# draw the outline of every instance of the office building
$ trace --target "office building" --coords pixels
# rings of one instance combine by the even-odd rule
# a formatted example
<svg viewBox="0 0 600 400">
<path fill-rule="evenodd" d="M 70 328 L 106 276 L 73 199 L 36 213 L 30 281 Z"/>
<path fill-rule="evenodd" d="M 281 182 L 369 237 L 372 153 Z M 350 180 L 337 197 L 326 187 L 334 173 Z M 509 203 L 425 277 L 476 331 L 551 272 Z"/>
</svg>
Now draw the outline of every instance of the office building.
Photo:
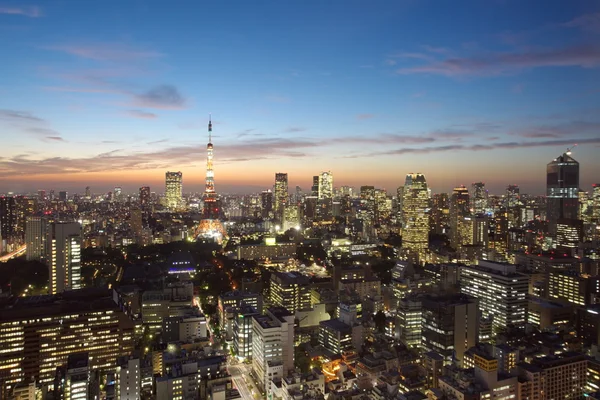
<svg viewBox="0 0 600 400">
<path fill-rule="evenodd" d="M 466 266 L 462 268 L 460 278 L 461 293 L 471 296 L 478 299 L 482 317 L 492 319 L 493 327 L 496 330 L 511 326 L 522 327 L 526 324 L 527 296 L 529 285 L 529 276 L 516 272 L 516 265 L 479 260 L 478 265 Z"/>
<path fill-rule="evenodd" d="M 260 386 L 267 394 L 267 399 L 271 392 L 271 380 L 287 376 L 288 372 L 294 369 L 294 315 L 284 308 L 280 307 L 271 307 L 266 310 L 265 315 L 256 315 L 252 317 L 253 330 L 252 333 L 253 342 L 252 353 L 252 370 L 256 377 Z"/>
<path fill-rule="evenodd" d="M 547 165 L 547 212 L 548 228 L 551 236 L 556 234 L 557 223 L 559 218 L 577 219 L 579 202 L 578 198 L 579 186 L 579 163 L 571 157 L 571 152 L 567 151 L 555 159 Z"/>
<path fill-rule="evenodd" d="M 288 173 L 275 173 L 274 196 L 274 206 L 276 217 L 280 222 L 283 218 L 286 205 L 288 205 L 288 200 L 289 196 L 288 189 Z"/>
<path fill-rule="evenodd" d="M 64 396 L 65 400 L 86 400 L 90 398 L 90 362 L 88 353 L 77 353 L 68 355 L 64 389 Z"/>
<path fill-rule="evenodd" d="M 18 220 L 16 199 L 11 196 L 0 196 L 0 237 L 4 239 L 12 237 L 16 233 Z"/>
<path fill-rule="evenodd" d="M 199 364 L 196 360 L 195 362 L 187 362 L 180 364 L 174 365 L 173 369 L 167 374 L 156 378 L 156 400 L 171 400 L 178 399 L 185 400 L 198 399 L 200 391 L 200 383 Z"/>
<path fill-rule="evenodd" d="M 577 271 L 559 270 L 551 270 L 547 276 L 547 288 L 546 292 L 549 299 L 560 300 L 575 305 L 583 306 L 596 303 L 600 290 L 600 277 L 582 274 Z"/>
<path fill-rule="evenodd" d="M 592 198 L 592 218 L 597 224 L 600 223 L 600 183 L 598 183 L 593 185 Z"/>
<path fill-rule="evenodd" d="M 433 351 L 438 353 L 445 359 L 445 364 L 449 364 L 455 361 L 462 366 L 463 355 L 467 350 L 475 345 L 478 339 L 478 304 L 477 300 L 469 296 L 457 294 L 437 295 L 422 296 L 422 341 L 421 346 L 424 352 Z"/>
<path fill-rule="evenodd" d="M 49 218 L 44 216 L 29 216 L 27 219 L 25 232 L 26 246 L 26 259 L 29 261 L 38 261 L 45 262 L 47 254 L 46 245 L 48 237 L 48 231 L 51 225 Z"/>
<path fill-rule="evenodd" d="M 141 378 L 140 359 L 129 356 L 119 357 L 117 361 L 115 388 L 115 393 L 118 400 L 141 400 Z"/>
<path fill-rule="evenodd" d="M 273 192 L 270 190 L 266 190 L 261 193 L 261 199 L 262 217 L 265 218 L 272 218 L 274 215 L 273 204 L 274 202 L 273 197 Z"/>
<path fill-rule="evenodd" d="M 170 209 L 176 209 L 181 206 L 182 202 L 182 172 L 166 172 L 165 183 L 165 198 L 166 206 Z"/>
<path fill-rule="evenodd" d="M 78 222 L 53 222 L 49 227 L 47 234 L 46 243 L 47 253 L 45 258 L 49 267 L 49 290 L 50 294 L 56 294 L 68 290 L 72 290 L 81 288 L 81 272 L 82 228 Z"/>
<path fill-rule="evenodd" d="M 296 204 L 289 204 L 284 207 L 283 216 L 283 230 L 286 231 L 290 229 L 295 229 L 299 230 L 301 225 L 301 215 L 299 206 Z"/>
<path fill-rule="evenodd" d="M 564 253 L 570 256 L 575 256 L 580 243 L 583 241 L 583 234 L 584 232 L 583 221 L 575 219 L 560 218 L 556 220 L 556 249 L 560 252 Z"/>
<path fill-rule="evenodd" d="M 454 189 L 450 199 L 449 215 L 450 235 L 450 245 L 456 249 L 462 246 L 461 225 L 465 222 L 464 218 L 470 215 L 470 201 L 468 189 L 464 186 L 461 186 Z"/>
<path fill-rule="evenodd" d="M 232 338 L 234 334 L 234 327 L 236 316 L 241 308 L 245 305 L 253 308 L 257 312 L 262 313 L 263 303 L 262 295 L 255 293 L 235 290 L 219 295 L 218 300 L 217 308 L 219 315 L 220 330 L 229 338 Z"/>
<path fill-rule="evenodd" d="M 482 182 L 472 183 L 470 197 L 471 204 L 470 206 L 474 214 L 482 214 L 486 213 L 489 208 L 489 195 L 484 183 Z"/>
<path fill-rule="evenodd" d="M 475 354 L 475 364 L 473 369 L 465 370 L 450 368 L 447 373 L 438 379 L 439 389 L 443 394 L 445 398 L 468 400 L 469 399 L 481 399 L 500 400 L 519 399 L 519 391 L 520 385 L 518 377 L 505 374 L 498 371 L 497 360 L 487 356 Z"/>
<path fill-rule="evenodd" d="M 139 203 L 142 209 L 145 209 L 149 207 L 150 203 L 150 187 L 146 186 L 139 188 Z"/>
<path fill-rule="evenodd" d="M 398 311 L 398 318 L 399 334 L 400 340 L 405 346 L 413 348 L 420 348 L 422 339 L 422 302 L 420 297 L 416 296 L 409 296 L 399 300 Z"/>
<path fill-rule="evenodd" d="M 341 355 L 343 351 L 348 351 L 353 349 L 352 337 L 353 327 L 337 319 L 331 319 L 319 322 L 319 335 L 318 339 L 321 346 L 332 353 Z"/>
<path fill-rule="evenodd" d="M 270 289 L 270 301 L 272 305 L 286 308 L 289 312 L 294 313 L 299 310 L 311 309 L 311 288 L 309 278 L 298 272 L 275 272 L 271 274 Z"/>
<path fill-rule="evenodd" d="M 54 296 L 21 297 L 13 299 L 0 311 L 0 343 L 4 344 L 0 357 L 0 386 L 6 394 L 14 385 L 33 378 L 41 384 L 50 384 L 54 380 L 57 366 L 67 364 L 69 354 L 85 349 L 89 353 L 90 369 L 100 371 L 114 368 L 115 361 L 118 356 L 130 354 L 133 350 L 134 323 L 124 314 L 114 300 L 116 295 L 112 292 L 98 289 L 82 289 L 62 293 Z"/>
<path fill-rule="evenodd" d="M 530 363 L 520 363 L 518 367 L 520 380 L 523 381 L 521 391 L 521 398 L 537 400 L 566 399 L 583 399 L 587 380 L 587 366 L 588 362 L 584 354 L 570 352 L 533 359 Z"/>
<path fill-rule="evenodd" d="M 426 181 L 424 175 L 417 173 L 407 174 L 404 188 L 403 207 L 403 215 L 404 225 L 402 238 L 403 238 L 402 246 L 410 253 L 422 258 L 428 249 L 429 221 L 428 211 L 429 205 L 429 194 Z"/>
<path fill-rule="evenodd" d="M 329 172 L 322 172 L 319 177 L 318 184 L 318 196 L 319 200 L 327 199 L 331 199 L 333 196 L 333 175 Z"/>
<path fill-rule="evenodd" d="M 234 345 L 233 343 L 234 354 L 242 361 L 252 359 L 252 344 L 253 340 L 252 333 L 253 327 L 252 322 L 254 316 L 259 316 L 260 314 L 254 307 L 246 305 L 242 305 L 234 315 L 233 333 Z"/>
</svg>

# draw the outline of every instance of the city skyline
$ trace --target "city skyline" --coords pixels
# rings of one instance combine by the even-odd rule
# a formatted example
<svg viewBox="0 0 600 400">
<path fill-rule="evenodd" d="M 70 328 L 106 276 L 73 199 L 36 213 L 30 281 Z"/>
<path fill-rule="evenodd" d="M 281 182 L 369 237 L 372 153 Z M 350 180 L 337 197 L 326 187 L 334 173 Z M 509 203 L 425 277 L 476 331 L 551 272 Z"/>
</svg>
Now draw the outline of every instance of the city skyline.
<svg viewBox="0 0 600 400">
<path fill-rule="evenodd" d="M 165 171 L 182 171 L 184 192 L 203 192 L 207 115 L 212 111 L 215 128 L 215 175 L 218 193 L 259 192 L 273 185 L 275 172 L 287 172 L 290 186 L 310 189 L 312 176 L 331 170 L 337 186 L 373 185 L 393 193 L 409 173 L 423 173 L 432 192 L 450 192 L 453 187 L 483 180 L 492 193 L 502 194 L 508 184 L 520 185 L 522 193 L 545 194 L 545 165 L 578 142 L 573 155 L 581 164 L 581 189 L 588 191 L 598 181 L 600 140 L 598 110 L 599 47 L 600 6 L 592 1 L 552 2 L 531 1 L 526 9 L 509 0 L 486 3 L 466 2 L 461 6 L 425 2 L 381 2 L 379 7 L 365 8 L 361 2 L 312 3 L 312 7 L 270 2 L 258 6 L 241 3 L 233 9 L 216 4 L 206 9 L 189 1 L 179 8 L 141 3 L 123 4 L 117 12 L 95 5 L 6 2 L 0 3 L 0 40 L 10 61 L 0 79 L 0 136 L 4 147 L 0 159 L 0 193 L 55 189 L 82 192 L 87 185 L 97 194 L 119 186 L 129 193 L 144 185 L 162 193 Z M 431 18 L 432 7 L 446 18 Z"/>
</svg>

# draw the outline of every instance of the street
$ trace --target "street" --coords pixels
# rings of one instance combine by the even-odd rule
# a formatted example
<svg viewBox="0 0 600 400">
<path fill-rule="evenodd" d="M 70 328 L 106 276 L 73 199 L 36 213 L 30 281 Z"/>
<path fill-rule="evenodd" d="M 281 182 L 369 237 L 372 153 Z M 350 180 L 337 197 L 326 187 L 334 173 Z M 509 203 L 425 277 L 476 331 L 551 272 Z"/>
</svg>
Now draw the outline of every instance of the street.
<svg viewBox="0 0 600 400">
<path fill-rule="evenodd" d="M 231 374 L 233 382 L 235 386 L 238 390 L 243 400 L 254 400 L 260 398 L 260 394 L 258 390 L 255 386 L 250 376 L 247 365 L 243 364 L 231 365 L 228 366 L 229 373 Z"/>
</svg>

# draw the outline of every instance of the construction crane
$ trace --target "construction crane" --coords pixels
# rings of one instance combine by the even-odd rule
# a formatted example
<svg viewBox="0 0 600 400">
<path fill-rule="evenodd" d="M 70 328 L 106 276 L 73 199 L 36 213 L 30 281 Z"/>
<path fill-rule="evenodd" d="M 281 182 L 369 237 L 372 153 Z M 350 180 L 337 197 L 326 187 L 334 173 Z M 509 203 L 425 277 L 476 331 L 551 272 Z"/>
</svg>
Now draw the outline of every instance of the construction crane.
<svg viewBox="0 0 600 400">
<path fill-rule="evenodd" d="M 567 149 L 566 154 L 570 156 L 572 153 L 572 149 L 576 147 L 579 144 L 574 144 L 574 145 L 568 148 Z"/>
</svg>

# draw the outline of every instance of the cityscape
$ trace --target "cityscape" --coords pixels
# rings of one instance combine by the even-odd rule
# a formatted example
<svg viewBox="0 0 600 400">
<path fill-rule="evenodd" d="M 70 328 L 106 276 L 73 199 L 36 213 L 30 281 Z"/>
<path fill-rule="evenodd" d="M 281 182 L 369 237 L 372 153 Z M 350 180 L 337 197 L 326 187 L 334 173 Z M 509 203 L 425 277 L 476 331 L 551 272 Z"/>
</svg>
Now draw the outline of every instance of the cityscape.
<svg viewBox="0 0 600 400">
<path fill-rule="evenodd" d="M 0 36 L 10 48 L 9 74 L 0 78 L 0 386 L 0 399 L 29 400 L 262 400 L 544 400 L 600 398 L 600 127 L 597 83 L 600 52 L 591 44 L 600 34 L 600 5 L 586 0 L 574 1 L 572 11 L 562 2 L 533 2 L 523 9 L 511 0 L 464 6 L 465 12 L 489 23 L 485 36 L 474 24 L 456 29 L 463 51 L 481 52 L 479 57 L 458 56 L 457 50 L 420 44 L 420 52 L 386 52 L 382 66 L 357 64 L 358 73 L 342 83 L 323 71 L 297 86 L 284 83 L 309 73 L 291 70 L 273 86 L 294 92 L 296 101 L 270 90 L 267 100 L 284 108 L 265 110 L 256 97 L 251 113 L 238 102 L 269 74 L 245 88 L 241 72 L 216 59 L 215 82 L 228 79 L 240 86 L 238 99 L 227 100 L 217 90 L 190 98 L 174 86 L 162 85 L 140 93 L 140 81 L 180 66 L 182 76 L 187 73 L 180 46 L 210 46 L 201 39 L 185 39 L 187 31 L 214 37 L 247 57 L 248 66 L 290 44 L 290 60 L 310 51 L 348 62 L 343 49 L 359 37 L 358 52 L 384 47 L 383 31 L 394 35 L 422 28 L 419 21 L 436 30 L 426 15 L 443 15 L 439 32 L 467 20 L 460 4 L 451 7 L 423 2 L 382 2 L 369 11 L 362 2 L 241 4 L 237 10 L 215 5 L 215 17 L 199 28 L 187 18 L 209 12 L 191 1 L 167 6 L 159 0 L 87 9 L 77 2 L 31 5 L 16 1 L 0 4 L 0 30 L 22 45 L 32 38 L 56 40 L 55 26 L 67 37 L 88 24 L 86 36 L 109 35 L 106 24 L 113 24 L 124 44 L 161 30 L 166 39 L 146 39 L 165 51 L 127 45 L 84 45 L 84 37 L 67 45 L 37 45 L 21 52 Z M 377 90 L 383 98 L 399 84 L 413 92 L 415 80 L 428 88 L 393 104 L 407 107 L 404 127 L 391 109 L 358 99 L 376 79 L 365 76 L 378 69 Z M 420 103 L 446 81 L 456 97 L 443 119 L 436 105 Z M 319 29 L 323 40 L 305 49 L 299 40 Z M 484 40 L 501 41 L 495 56 L 480 49 Z M 61 74 L 50 67 L 62 59 L 54 51 L 78 60 L 60 66 Z M 476 78 L 490 98 L 483 101 L 470 85 Z M 27 64 L 34 59 L 45 65 L 29 78 Z M 194 114 L 174 132 L 177 112 Z M 416 123 L 413 119 L 445 121 L 445 128 Z M 499 80 L 511 94 L 490 95 Z M 152 72 L 140 67 L 150 59 L 162 65 Z M 566 95 L 555 101 L 547 96 L 550 86 Z M 257 114 L 246 121 L 262 128 L 241 128 L 245 113 Z M 317 110 L 330 101 L 331 120 Z M 296 119 L 312 112 L 316 117 L 296 126 Z M 222 31 L 216 17 L 231 12 Z M 318 10 L 314 26 L 304 16 Z M 248 41 L 255 42 L 255 55 L 248 55 Z M 75 78 L 70 67 L 87 69 Z M 382 82 L 397 74 L 402 83 Z M 122 22 L 139 18 L 139 28 Z M 252 26 L 252 18 L 272 25 Z M 337 48 L 322 44 L 335 37 Z M 264 69 L 274 72 L 280 59 Z M 375 110 L 355 111 L 369 103 Z M 216 58 L 230 54 L 219 48 Z M 318 24 L 327 15 L 330 26 Z"/>
</svg>

